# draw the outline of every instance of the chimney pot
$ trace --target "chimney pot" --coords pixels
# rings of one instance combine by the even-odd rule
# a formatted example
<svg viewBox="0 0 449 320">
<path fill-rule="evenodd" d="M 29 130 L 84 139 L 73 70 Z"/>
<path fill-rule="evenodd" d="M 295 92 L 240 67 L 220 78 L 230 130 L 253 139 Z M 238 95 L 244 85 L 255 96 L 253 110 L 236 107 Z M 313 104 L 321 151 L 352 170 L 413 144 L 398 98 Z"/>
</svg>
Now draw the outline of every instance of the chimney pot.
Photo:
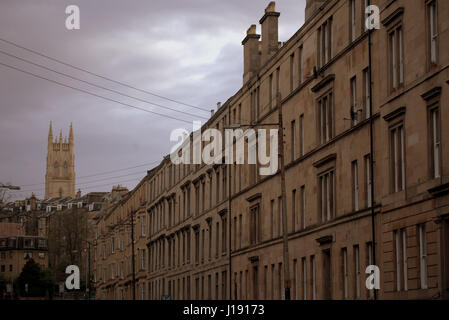
<svg viewBox="0 0 449 320">
<path fill-rule="evenodd" d="M 262 34 L 262 49 L 261 64 L 263 65 L 278 49 L 278 20 L 280 13 L 275 11 L 275 1 L 271 1 L 265 10 L 264 16 L 260 19 L 259 23 L 261 24 Z"/>
<path fill-rule="evenodd" d="M 271 1 L 265 10 L 265 13 L 271 12 L 275 12 L 275 2 L 273 1 Z"/>
<path fill-rule="evenodd" d="M 244 66 L 243 79 L 243 83 L 245 83 L 251 78 L 254 73 L 256 73 L 260 66 L 260 57 L 259 42 L 260 36 L 256 32 L 256 25 L 254 24 L 249 27 L 246 36 L 242 42 L 244 49 Z"/>
</svg>

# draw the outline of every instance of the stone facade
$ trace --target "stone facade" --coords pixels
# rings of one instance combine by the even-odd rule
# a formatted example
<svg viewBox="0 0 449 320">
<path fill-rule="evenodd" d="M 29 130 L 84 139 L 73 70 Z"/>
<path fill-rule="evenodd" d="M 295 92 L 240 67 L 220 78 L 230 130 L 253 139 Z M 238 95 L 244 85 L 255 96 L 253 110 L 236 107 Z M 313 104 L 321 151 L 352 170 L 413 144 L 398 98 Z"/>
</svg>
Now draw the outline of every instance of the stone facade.
<svg viewBox="0 0 449 320">
<path fill-rule="evenodd" d="M 364 1 L 337 0 L 319 1 L 307 0 L 306 23 L 285 43 L 277 42 L 277 14 L 274 3 L 269 4 L 262 19 L 262 41 L 252 25 L 244 41 L 244 71 L 242 88 L 216 111 L 201 129 L 214 128 L 222 131 L 228 125 L 249 125 L 254 127 L 277 128 L 278 110 L 282 106 L 284 135 L 290 280 L 293 299 L 373 299 L 374 293 L 365 288 L 366 267 L 374 263 L 380 268 L 379 299 L 416 299 L 449 298 L 449 166 L 448 127 L 443 125 L 449 117 L 449 19 L 449 2 L 442 0 L 372 0 L 380 9 L 380 29 L 372 31 L 372 57 L 369 56 L 369 35 L 364 26 Z M 135 228 L 135 282 L 136 298 L 144 299 L 282 299 L 284 286 L 280 174 L 264 176 L 258 174 L 259 165 L 173 165 L 168 157 L 154 168 L 128 196 L 97 221 L 96 260 L 95 264 L 97 297 L 104 299 L 132 299 L 133 282 L 130 219 L 132 211 Z M 370 146 L 370 128 L 373 132 L 373 155 Z"/>
</svg>

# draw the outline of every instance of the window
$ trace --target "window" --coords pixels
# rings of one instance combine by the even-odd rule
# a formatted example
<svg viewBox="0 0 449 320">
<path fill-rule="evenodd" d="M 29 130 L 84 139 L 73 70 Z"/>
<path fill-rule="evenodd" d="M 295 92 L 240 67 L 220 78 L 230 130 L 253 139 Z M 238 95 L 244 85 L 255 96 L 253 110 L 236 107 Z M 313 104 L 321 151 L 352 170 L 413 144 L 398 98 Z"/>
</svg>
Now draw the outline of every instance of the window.
<svg viewBox="0 0 449 320">
<path fill-rule="evenodd" d="M 250 243 L 253 245 L 259 242 L 260 240 L 260 217 L 259 213 L 260 209 L 258 204 L 250 209 L 250 220 L 251 218 L 250 227 Z"/>
<path fill-rule="evenodd" d="M 292 161 L 296 160 L 296 125 L 295 120 L 292 120 L 291 123 L 291 157 Z"/>
<path fill-rule="evenodd" d="M 373 265 L 373 247 L 371 242 L 367 242 L 366 247 L 367 252 L 366 253 L 366 262 L 367 266 Z M 371 298 L 373 298 L 374 294 L 374 290 L 368 290 L 368 296 Z"/>
<path fill-rule="evenodd" d="M 144 215 L 141 219 L 141 236 L 145 236 L 146 224 L 146 218 Z"/>
<path fill-rule="evenodd" d="M 217 273 L 215 273 L 215 299 L 218 300 L 219 294 L 218 296 L 219 292 L 218 294 L 219 290 L 218 281 L 219 274 Z"/>
<path fill-rule="evenodd" d="M 264 300 L 268 300 L 268 267 L 266 264 L 264 267 Z"/>
<path fill-rule="evenodd" d="M 355 41 L 356 37 L 356 1 L 354 0 L 350 0 L 350 40 L 351 42 Z"/>
<path fill-rule="evenodd" d="M 190 202 L 191 198 L 190 187 L 189 185 L 187 188 L 187 217 L 190 217 L 191 215 L 191 200 Z"/>
<path fill-rule="evenodd" d="M 220 172 L 221 171 L 217 170 L 216 175 L 216 203 L 218 204 L 220 200 Z"/>
<path fill-rule="evenodd" d="M 361 9 L 362 9 L 362 29 L 364 32 L 368 31 L 368 29 L 366 25 L 366 22 L 369 16 L 366 12 L 366 8 L 367 8 L 369 4 L 368 0 L 363 0 L 364 4 Z"/>
<path fill-rule="evenodd" d="M 302 186 L 300 190 L 301 204 L 301 223 L 302 229 L 305 229 L 306 227 L 306 191 L 305 186 Z"/>
<path fill-rule="evenodd" d="M 318 38 L 317 36 L 318 44 L 318 51 L 317 49 L 318 55 L 318 67 L 320 68 L 329 62 L 332 56 L 332 16 L 318 29 Z"/>
<path fill-rule="evenodd" d="M 270 203 L 271 213 L 271 238 L 273 239 L 275 236 L 275 205 L 275 201 L 273 200 L 272 199 Z"/>
<path fill-rule="evenodd" d="M 201 241 L 201 263 L 204 263 L 205 253 L 205 231 L 203 228 L 202 232 Z"/>
<path fill-rule="evenodd" d="M 398 192 L 404 190 L 405 186 L 405 157 L 404 134 L 404 129 L 402 124 L 390 129 L 390 143 L 391 153 L 390 157 L 391 161 L 392 187 L 393 192 Z"/>
<path fill-rule="evenodd" d="M 59 166 L 58 162 L 55 162 L 54 165 L 54 176 L 59 176 Z"/>
<path fill-rule="evenodd" d="M 211 221 L 209 224 L 209 235 L 208 248 L 209 252 L 208 255 L 210 261 L 212 257 L 212 239 L 213 225 Z"/>
<path fill-rule="evenodd" d="M 200 203 L 199 205 L 200 199 L 200 192 L 199 183 L 197 183 L 194 185 L 195 191 L 195 211 L 194 215 L 196 216 L 200 214 L 199 209 Z"/>
<path fill-rule="evenodd" d="M 357 299 L 359 299 L 361 295 L 361 285 L 360 280 L 361 282 L 360 265 L 360 252 L 359 247 L 360 246 L 356 245 L 354 247 L 354 268 L 355 268 L 354 272 L 355 280 L 354 278 L 355 284 L 355 294 Z"/>
<path fill-rule="evenodd" d="M 226 215 L 223 215 L 222 218 L 222 253 L 225 254 L 227 249 L 227 219 Z"/>
<path fill-rule="evenodd" d="M 199 259 L 200 241 L 200 234 L 198 229 L 196 232 L 195 230 L 195 263 L 197 264 L 199 263 Z"/>
<path fill-rule="evenodd" d="M 242 222 L 243 218 L 241 213 L 239 216 L 239 248 L 242 248 L 242 228 L 243 220 Z"/>
<path fill-rule="evenodd" d="M 143 249 L 141 250 L 140 251 L 140 269 L 143 270 L 145 269 L 145 250 Z"/>
<path fill-rule="evenodd" d="M 418 225 L 419 237 L 419 246 L 420 268 L 420 285 L 421 289 L 426 289 L 428 288 L 427 281 L 427 249 L 426 232 L 426 228 L 425 223 Z"/>
<path fill-rule="evenodd" d="M 371 159 L 370 155 L 366 155 L 364 158 L 365 168 L 365 195 L 366 203 L 368 208 L 372 206 L 372 190 L 371 171 Z"/>
<path fill-rule="evenodd" d="M 223 300 L 226 299 L 226 294 L 227 290 L 226 286 L 227 282 L 227 273 L 226 271 L 222 271 L 222 293 L 221 291 L 222 295 L 222 298 Z"/>
<path fill-rule="evenodd" d="M 213 180 L 212 173 L 210 173 L 209 176 L 209 209 L 212 208 L 212 194 L 213 184 Z"/>
<path fill-rule="evenodd" d="M 276 70 L 276 94 L 278 94 L 279 94 L 281 90 L 280 75 L 280 68 L 279 66 Z M 277 95 L 276 96 L 275 98 L 277 99 Z"/>
<path fill-rule="evenodd" d="M 407 291 L 408 270 L 407 263 L 407 237 L 405 229 L 394 230 L 394 245 L 395 267 L 396 275 L 395 273 L 396 286 L 397 292 L 402 290 Z"/>
<path fill-rule="evenodd" d="M 315 300 L 317 299 L 316 284 L 316 269 L 315 260 L 315 256 L 311 256 L 311 277 L 312 295 L 312 299 Z"/>
<path fill-rule="evenodd" d="M 216 240 L 215 238 L 216 249 L 215 247 L 216 258 L 218 258 L 219 254 L 219 233 L 220 231 L 219 226 L 219 222 L 216 222 Z"/>
<path fill-rule="evenodd" d="M 278 268 L 278 297 L 280 300 L 284 298 L 283 285 L 283 276 L 282 267 L 282 263 L 279 263 Z"/>
<path fill-rule="evenodd" d="M 274 108 L 273 107 L 273 101 L 275 96 L 274 89 L 273 78 L 273 74 L 270 74 L 269 79 L 269 96 L 270 102 L 269 100 L 270 109 Z"/>
<path fill-rule="evenodd" d="M 298 280 L 299 282 L 298 275 L 298 263 L 297 259 L 294 259 L 293 264 L 293 273 L 294 281 L 293 279 L 294 289 L 294 293 L 293 298 L 294 300 L 298 300 L 299 296 L 299 285 Z"/>
<path fill-rule="evenodd" d="M 292 192 L 292 230 L 295 231 L 297 230 L 298 219 L 297 218 L 298 213 L 297 212 L 297 195 L 296 190 L 295 188 Z"/>
<path fill-rule="evenodd" d="M 307 298 L 307 270 L 306 257 L 302 258 L 302 282 L 303 296 L 303 300 L 306 300 Z"/>
<path fill-rule="evenodd" d="M 357 84 L 356 77 L 352 77 L 350 81 L 351 93 L 351 125 L 353 126 L 357 124 L 358 120 L 357 100 Z"/>
<path fill-rule="evenodd" d="M 431 66 L 437 64 L 438 60 L 438 30 L 437 9 L 437 5 L 436 0 L 428 2 L 427 7 L 428 24 L 429 40 L 429 52 L 430 64 Z"/>
<path fill-rule="evenodd" d="M 300 144 L 299 148 L 300 156 L 303 156 L 304 154 L 304 116 L 302 113 L 299 118 L 299 126 Z"/>
<path fill-rule="evenodd" d="M 347 248 L 343 248 L 342 251 L 342 264 L 343 284 L 343 297 L 344 299 L 348 299 L 348 272 L 347 253 Z"/>
<path fill-rule="evenodd" d="M 402 87 L 404 82 L 404 63 L 403 40 L 403 33 L 402 26 L 397 26 L 389 32 L 389 50 L 390 72 L 390 87 L 392 92 L 393 92 L 400 87 Z"/>
<path fill-rule="evenodd" d="M 227 166 L 224 166 L 222 169 L 222 193 L 223 197 L 222 198 L 223 200 L 226 199 L 227 193 Z"/>
<path fill-rule="evenodd" d="M 290 56 L 290 91 L 291 93 L 294 89 L 294 67 L 295 55 L 293 52 Z"/>
<path fill-rule="evenodd" d="M 325 143 L 329 141 L 333 136 L 333 110 L 332 91 L 322 97 L 318 101 L 318 118 L 319 130 L 318 134 L 320 143 Z"/>
<path fill-rule="evenodd" d="M 233 220 L 233 250 L 236 250 L 237 248 L 237 216 L 235 216 Z"/>
<path fill-rule="evenodd" d="M 259 118 L 260 112 L 260 87 L 258 86 L 256 90 L 256 97 L 255 114 L 255 119 L 257 120 Z"/>
<path fill-rule="evenodd" d="M 319 177 L 320 196 L 321 216 L 321 221 L 324 222 L 328 221 L 332 219 L 334 215 L 335 205 L 335 200 L 334 196 L 335 190 L 335 175 L 333 170 L 323 174 Z"/>
<path fill-rule="evenodd" d="M 279 197 L 278 200 L 278 232 L 278 236 L 281 236 L 283 234 L 282 229 L 283 231 L 282 226 L 283 221 L 282 216 L 282 197 Z"/>
<path fill-rule="evenodd" d="M 433 178 L 438 178 L 441 176 L 440 143 L 440 111 L 438 106 L 430 108 L 429 113 L 429 121 L 430 151 L 431 159 L 430 165 L 431 173 Z"/>
<path fill-rule="evenodd" d="M 298 79 L 300 85 L 302 82 L 302 68 L 303 52 L 303 48 L 302 44 L 299 48 L 298 61 Z"/>
<path fill-rule="evenodd" d="M 356 160 L 352 162 L 352 187 L 353 207 L 353 211 L 358 211 L 359 209 L 359 193 L 358 174 L 358 164 Z"/>
<path fill-rule="evenodd" d="M 365 119 L 367 119 L 371 117 L 371 110 L 370 91 L 370 77 L 369 70 L 368 68 L 363 71 L 363 79 L 364 83 L 363 88 L 364 110 Z"/>
<path fill-rule="evenodd" d="M 187 232 L 187 261 L 188 265 L 190 263 L 191 249 L 191 233 L 190 228 Z"/>
</svg>

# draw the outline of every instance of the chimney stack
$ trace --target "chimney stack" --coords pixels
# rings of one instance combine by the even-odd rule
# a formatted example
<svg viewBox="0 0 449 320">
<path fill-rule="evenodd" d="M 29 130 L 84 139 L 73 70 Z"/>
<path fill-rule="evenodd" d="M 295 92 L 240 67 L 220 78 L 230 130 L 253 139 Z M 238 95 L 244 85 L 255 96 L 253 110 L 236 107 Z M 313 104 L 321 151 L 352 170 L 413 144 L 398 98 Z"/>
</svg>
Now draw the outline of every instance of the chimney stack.
<svg viewBox="0 0 449 320">
<path fill-rule="evenodd" d="M 279 48 L 278 39 L 278 20 L 280 13 L 275 11 L 275 2 L 271 1 L 265 10 L 264 16 L 260 19 L 259 23 L 261 24 L 262 34 L 262 45 L 261 62 L 262 66 Z"/>
<path fill-rule="evenodd" d="M 242 43 L 244 47 L 244 67 L 243 82 L 244 84 L 256 73 L 260 66 L 260 61 L 259 42 L 260 36 L 256 32 L 256 25 L 252 24 L 247 31 L 247 34 Z"/>
<path fill-rule="evenodd" d="M 305 17 L 305 21 L 309 20 L 310 17 L 323 5 L 326 0 L 307 0 L 306 2 Z"/>
</svg>

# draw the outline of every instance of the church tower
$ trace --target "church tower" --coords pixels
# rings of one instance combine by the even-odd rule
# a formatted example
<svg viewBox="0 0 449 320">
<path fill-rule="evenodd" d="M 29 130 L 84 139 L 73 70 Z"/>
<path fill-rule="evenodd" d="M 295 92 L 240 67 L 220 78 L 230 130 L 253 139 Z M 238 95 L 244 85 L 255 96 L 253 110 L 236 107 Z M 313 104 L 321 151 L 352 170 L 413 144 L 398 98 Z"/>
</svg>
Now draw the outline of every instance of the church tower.
<svg viewBox="0 0 449 320">
<path fill-rule="evenodd" d="M 75 181 L 74 158 L 74 140 L 72 124 L 70 124 L 69 136 L 68 141 L 66 137 L 63 139 L 62 131 L 60 131 L 59 139 L 53 140 L 53 134 L 52 123 L 50 122 L 48 138 L 48 145 L 45 184 L 45 198 L 66 197 L 68 196 L 75 197 Z"/>
</svg>

